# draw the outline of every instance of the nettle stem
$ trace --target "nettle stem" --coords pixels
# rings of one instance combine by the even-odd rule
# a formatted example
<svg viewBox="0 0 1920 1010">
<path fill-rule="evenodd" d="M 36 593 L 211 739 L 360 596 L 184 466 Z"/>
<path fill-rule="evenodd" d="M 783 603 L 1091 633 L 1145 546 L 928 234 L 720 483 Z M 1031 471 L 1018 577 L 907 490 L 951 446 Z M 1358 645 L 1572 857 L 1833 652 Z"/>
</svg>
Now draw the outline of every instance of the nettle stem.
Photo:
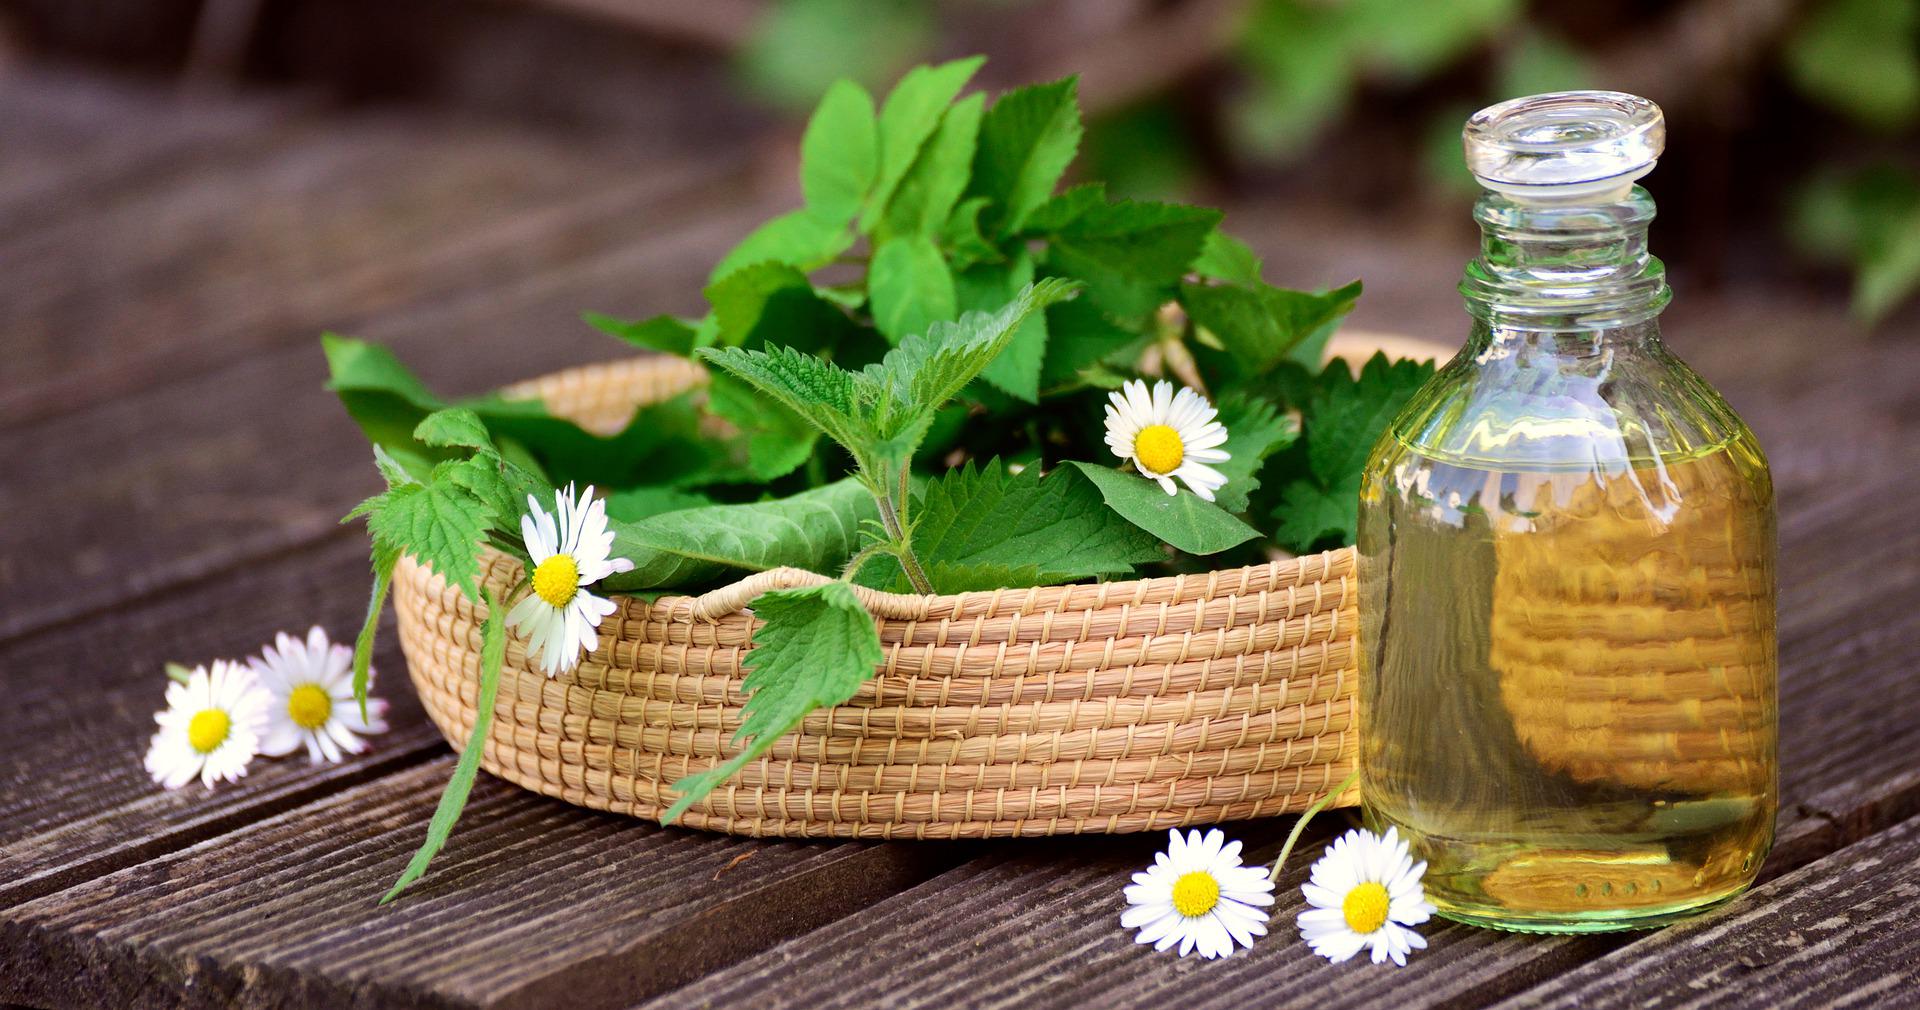
<svg viewBox="0 0 1920 1010">
<path fill-rule="evenodd" d="M 920 594 L 933 594 L 932 585 L 912 549 L 909 535 L 910 525 L 908 517 L 909 485 L 907 468 L 902 466 L 898 480 L 890 486 L 882 486 L 875 495 L 882 525 L 891 541 L 887 548 L 899 561 L 912 587 Z"/>
</svg>

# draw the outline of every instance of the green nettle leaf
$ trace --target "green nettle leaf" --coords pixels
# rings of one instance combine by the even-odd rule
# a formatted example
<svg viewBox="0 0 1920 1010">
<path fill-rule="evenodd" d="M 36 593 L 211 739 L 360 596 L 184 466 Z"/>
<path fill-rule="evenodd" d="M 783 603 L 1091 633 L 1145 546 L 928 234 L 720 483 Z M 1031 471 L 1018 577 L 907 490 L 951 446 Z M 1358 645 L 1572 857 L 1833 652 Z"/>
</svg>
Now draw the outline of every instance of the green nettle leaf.
<svg viewBox="0 0 1920 1010">
<path fill-rule="evenodd" d="M 1184 274 L 1221 218 L 1219 210 L 1178 204 L 1128 201 L 1091 206 L 1055 231 L 1055 241 L 1099 259 L 1132 276 L 1149 279 L 1174 280 Z"/>
<path fill-rule="evenodd" d="M 1026 317 L 1074 294 L 1077 284 L 1051 278 L 1029 287 L 995 313 L 972 312 L 955 321 L 941 321 L 905 339 L 877 362 L 854 374 L 813 356 L 779 346 L 765 352 L 730 348 L 704 348 L 699 356 L 777 400 L 839 442 L 854 457 L 870 490 L 879 491 L 893 469 L 911 459 L 929 430 L 937 410 L 977 376 L 1005 348 Z"/>
<path fill-rule="evenodd" d="M 1252 283 L 1182 284 L 1179 298 L 1194 322 L 1213 334 L 1233 360 L 1238 372 L 1262 375 L 1291 356 L 1304 344 L 1320 343 L 1312 349 L 1316 368 L 1321 347 L 1337 322 L 1351 310 L 1361 291 L 1360 281 L 1320 294 L 1282 289 L 1256 281 Z"/>
<path fill-rule="evenodd" d="M 1115 514 L 1105 503 L 1099 490 L 1075 469 L 1059 469 L 1042 477 L 1037 466 L 1013 474 L 997 459 L 980 466 L 970 463 L 927 482 L 916 507 L 913 546 L 941 592 L 960 592 L 981 587 L 974 582 L 985 568 L 999 568 L 1016 581 L 999 583 L 1008 587 L 1055 583 L 1088 577 L 1130 573 L 1137 564 L 1163 559 L 1164 552 L 1157 539 Z M 942 581 L 943 570 L 956 581 Z"/>
<path fill-rule="evenodd" d="M 722 258 L 709 275 L 709 282 L 718 282 L 742 268 L 761 263 L 782 263 L 804 272 L 827 265 L 852 246 L 855 237 L 844 223 L 818 217 L 809 209 L 802 209 L 774 218 L 759 227 Z"/>
<path fill-rule="evenodd" d="M 807 208 L 817 220 L 845 225 L 857 216 L 879 170 L 878 129 L 873 100 L 866 90 L 852 80 L 840 79 L 827 89 L 810 119 L 801 143 L 801 184 Z"/>
<path fill-rule="evenodd" d="M 641 348 L 689 358 L 694 349 L 701 345 L 697 323 L 666 315 L 655 316 L 641 321 L 630 321 L 595 312 L 584 312 L 583 320 L 602 332 Z"/>
<path fill-rule="evenodd" d="M 1214 503 L 1206 502 L 1183 487 L 1176 495 L 1168 495 L 1157 482 L 1112 468 L 1079 461 L 1070 462 L 1096 485 L 1108 507 L 1130 522 L 1177 549 L 1200 557 L 1217 553 L 1260 536 L 1258 531 Z"/>
<path fill-rule="evenodd" d="M 412 432 L 424 416 L 447 405 L 433 393 L 385 347 L 327 332 L 321 337 L 330 372 L 328 385 L 371 442 L 396 453 L 416 450 Z"/>
<path fill-rule="evenodd" d="M 1045 203 L 1076 154 L 1083 130 L 1076 98 L 1077 77 L 1051 83 L 1014 89 L 997 99 L 982 125 L 972 171 L 971 192 L 991 198 L 996 206 L 990 212 L 990 232 L 998 236 L 1018 232 L 1035 209 Z"/>
<path fill-rule="evenodd" d="M 937 322 L 923 335 L 910 336 L 880 362 L 865 369 L 861 377 L 887 393 L 906 410 L 932 412 L 972 381 L 1006 348 L 1027 316 L 1073 296 L 1079 285 L 1051 277 L 1030 286 L 994 313 L 971 312 L 954 322 Z"/>
<path fill-rule="evenodd" d="M 398 553 L 375 542 L 372 552 L 372 566 L 374 578 L 367 612 L 361 628 L 356 637 L 352 661 L 352 685 L 362 719 L 367 719 L 370 677 L 370 662 L 379 622 L 390 589 L 393 572 L 398 560 Z"/>
<path fill-rule="evenodd" d="M 1271 402 L 1243 392 L 1223 395 L 1217 404 L 1219 420 L 1228 431 L 1229 439 L 1222 448 L 1231 455 L 1227 461 L 1211 465 L 1227 477 L 1227 483 L 1216 492 L 1216 503 L 1229 512 L 1242 513 L 1247 510 L 1249 495 L 1260 486 L 1258 474 L 1268 456 L 1296 442 L 1300 430 L 1298 420 L 1280 412 Z"/>
<path fill-rule="evenodd" d="M 606 515 L 612 520 L 634 523 L 663 513 L 714 505 L 714 501 L 705 494 L 668 487 L 644 486 L 613 491 L 604 498 Z"/>
<path fill-rule="evenodd" d="M 1217 229 L 1208 235 L 1199 255 L 1191 265 L 1194 272 L 1212 279 L 1253 285 L 1261 282 L 1262 261 L 1245 243 Z"/>
<path fill-rule="evenodd" d="M 984 109 L 985 96 L 977 93 L 957 102 L 942 117 L 940 126 L 923 147 L 912 167 L 898 184 L 887 206 L 879 236 L 911 234 L 933 236 L 941 231 L 966 184 Z"/>
<path fill-rule="evenodd" d="M 910 234 L 897 236 L 882 243 L 875 252 L 870 266 L 869 291 L 875 324 L 890 341 L 897 343 L 907 335 L 922 332 L 933 322 L 952 318 L 958 311 L 953 279 L 940 252 L 926 235 Z"/>
<path fill-rule="evenodd" d="M 484 424 L 472 409 L 457 408 L 438 411 L 425 417 L 415 428 L 414 437 L 419 441 L 431 446 L 493 450 L 493 443 Z"/>
<path fill-rule="evenodd" d="M 1038 403 L 1041 371 L 1048 340 L 1047 318 L 1044 313 L 1031 313 L 1018 327 L 1004 351 L 989 361 L 980 377 L 1004 392 L 1028 403 Z M 1022 247 L 1005 263 L 977 265 L 954 276 L 959 307 L 963 311 L 990 310 L 1006 303 L 1035 279 L 1032 255 Z"/>
<path fill-rule="evenodd" d="M 470 410 L 455 408 L 430 414 L 417 425 L 414 436 L 422 444 L 437 447 L 464 447 L 478 450 L 469 458 L 450 458 L 435 464 L 423 482 L 388 460 L 379 463 L 390 484 L 389 489 L 360 503 L 342 521 L 365 517 L 374 544 L 376 571 L 385 563 L 406 553 L 433 570 L 470 598 L 477 600 L 478 549 L 490 530 L 509 528 L 521 495 L 547 491 L 543 485 L 505 461 L 493 447 L 477 416 Z"/>
<path fill-rule="evenodd" d="M 1329 363 L 1316 383 L 1316 389 L 1308 405 L 1307 450 L 1312 472 L 1324 486 L 1360 473 L 1375 443 L 1398 412 L 1435 371 L 1432 363 L 1390 359 L 1379 351 L 1362 366 L 1357 377 L 1351 376 L 1344 361 Z"/>
<path fill-rule="evenodd" d="M 703 360 L 753 386 L 842 444 L 851 446 L 864 440 L 871 430 L 861 415 L 854 375 L 820 358 L 777 345 L 766 352 L 736 348 L 706 348 L 698 353 Z"/>
<path fill-rule="evenodd" d="M 877 519 L 877 509 L 868 491 L 857 481 L 851 478 L 786 498 L 748 504 L 718 505 L 677 510 L 632 522 L 608 520 L 615 536 L 613 555 L 633 560 L 634 570 L 609 576 L 598 585 L 615 592 L 687 587 L 788 565 L 833 576 L 858 549 L 861 523 Z"/>
<path fill-rule="evenodd" d="M 963 270 L 977 263 L 1000 261 L 1003 257 L 1001 251 L 984 237 L 979 218 L 989 202 L 986 197 L 969 197 L 955 206 L 943 228 L 941 240 L 947 250 L 950 262 L 955 270 Z"/>
<path fill-rule="evenodd" d="M 752 610 L 762 624 L 754 633 L 754 646 L 740 661 L 748 671 L 742 687 L 749 693 L 736 741 L 749 741 L 743 752 L 712 769 L 676 782 L 672 787 L 682 795 L 661 819 L 669 824 L 722 783 L 770 749 L 774 742 L 797 727 L 814 709 L 846 703 L 885 659 L 874 622 L 845 583 L 834 582 L 815 587 L 769 591 L 756 598 Z"/>
<path fill-rule="evenodd" d="M 1084 371 L 1118 358 L 1137 358 L 1138 346 L 1150 338 L 1119 327 L 1088 300 L 1077 300 L 1054 306 L 1047 314 L 1047 348 L 1040 376 L 1042 389 L 1052 389 L 1082 380 Z"/>
<path fill-rule="evenodd" d="M 1431 362 L 1391 361 L 1379 352 L 1353 377 L 1344 361 L 1330 362 L 1317 378 L 1304 410 L 1307 473 L 1296 475 L 1282 487 L 1275 538 L 1285 548 L 1302 553 L 1316 549 L 1323 540 L 1337 533 L 1343 543 L 1352 543 L 1356 536 L 1362 469 L 1375 443 L 1396 415 L 1435 371 Z"/>
<path fill-rule="evenodd" d="M 499 455 L 477 413 L 456 407 L 426 415 L 409 435 L 420 445 L 439 450 L 462 448 L 473 450 L 471 458 L 452 458 L 422 469 L 418 477 L 379 445 L 374 446 L 375 464 L 389 485 L 388 490 L 359 504 L 341 522 L 366 517 L 372 542 L 373 583 L 368 609 L 355 642 L 352 663 L 354 693 L 365 716 L 370 659 L 380 618 L 398 559 L 404 554 L 412 554 L 475 600 L 478 544 L 490 530 L 509 527 L 525 494 L 547 492 L 545 483 Z"/>
<path fill-rule="evenodd" d="M 423 875 L 431 861 L 443 846 L 460 816 L 477 775 L 482 754 L 493 717 L 507 637 L 502 624 L 504 608 L 487 593 L 488 614 L 482 632 L 480 683 L 474 726 L 429 824 L 426 838 L 392 888 L 380 899 L 379 904 L 387 904 Z"/>
<path fill-rule="evenodd" d="M 410 554 L 471 598 L 477 594 L 478 548 L 494 524 L 489 503 L 448 478 L 445 462 L 436 468 L 433 480 L 426 484 L 409 484 L 390 489 L 365 503 L 353 514 L 365 514 L 375 543 L 386 550 Z"/>
<path fill-rule="evenodd" d="M 1107 205 L 1105 184 L 1097 182 L 1077 185 L 1051 197 L 1030 213 L 1025 222 L 1024 232 L 1028 234 L 1046 234 L 1063 230 L 1094 210 Z"/>
<path fill-rule="evenodd" d="M 768 403 L 743 381 L 727 375 L 713 377 L 708 388 L 708 408 L 716 415 L 726 420 L 745 438 L 747 446 L 747 474 L 756 482 L 767 482 L 784 476 L 801 466 L 814 452 L 820 430 L 800 415 L 776 403 Z"/>
<path fill-rule="evenodd" d="M 833 347 L 857 334 L 857 328 L 837 305 L 821 297 L 801 271 L 791 265 L 767 262 L 741 268 L 705 289 L 716 325 L 714 344 L 755 347 L 772 342 L 810 352 Z"/>
<path fill-rule="evenodd" d="M 1199 253 L 1207 235 L 1217 227 L 1221 214 L 1211 209 L 1172 204 L 1125 201 L 1090 208 L 1052 233 L 1048 248 L 1048 263 L 1061 272 L 1086 281 L 1090 299 L 1123 319 L 1145 317 L 1159 307 Z"/>
<path fill-rule="evenodd" d="M 1329 538 L 1338 537 L 1343 544 L 1354 542 L 1357 537 L 1358 502 L 1361 490 L 1360 476 L 1356 474 L 1352 479 L 1343 481 L 1331 489 L 1306 481 L 1294 481 L 1283 488 L 1274 516 L 1277 522 L 1274 534 L 1275 541 L 1295 553 L 1309 553 Z"/>
<path fill-rule="evenodd" d="M 638 474 L 655 483 L 680 483 L 724 477 L 727 461 L 713 452 L 713 442 L 699 431 L 701 414 L 691 393 L 642 407 L 619 433 L 608 437 L 586 431 L 574 422 L 553 416 L 538 399 L 509 399 L 493 393 L 461 403 L 476 413 L 500 450 L 531 461 L 543 472 L 561 473 L 574 480 L 606 486 L 632 485 Z M 418 441 L 413 431 L 427 415 L 450 406 L 425 388 L 385 347 L 329 334 L 323 340 L 331 372 L 329 386 L 370 439 L 407 467 L 422 473 L 435 462 L 464 454 Z"/>
<path fill-rule="evenodd" d="M 860 230 L 870 232 L 898 185 L 916 160 L 924 143 L 933 134 L 951 103 L 985 60 L 981 57 L 971 57 L 934 66 L 918 66 L 902 77 L 884 103 L 878 118 L 879 172 L 867 207 L 860 220 Z"/>
</svg>

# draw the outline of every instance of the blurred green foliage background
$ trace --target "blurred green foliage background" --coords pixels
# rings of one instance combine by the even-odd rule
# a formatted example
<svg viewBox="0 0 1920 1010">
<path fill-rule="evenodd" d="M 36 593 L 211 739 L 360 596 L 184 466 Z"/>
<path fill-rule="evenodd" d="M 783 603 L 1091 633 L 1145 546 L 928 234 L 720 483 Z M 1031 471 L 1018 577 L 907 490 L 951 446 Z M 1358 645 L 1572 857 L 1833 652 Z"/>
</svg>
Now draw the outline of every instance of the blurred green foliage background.
<svg viewBox="0 0 1920 1010">
<path fill-rule="evenodd" d="M 990 58 L 978 82 L 991 90 L 1077 74 L 1090 123 L 1078 176 L 1106 181 L 1113 192 L 1320 216 L 1318 232 L 1290 229 L 1286 239 L 1317 242 L 1360 221 L 1392 236 L 1414 230 L 1460 242 L 1474 188 L 1461 163 L 1457 130 L 1473 109 L 1516 95 L 1583 86 L 1634 92 L 1661 103 L 1671 125 L 1667 155 L 1647 184 L 1661 204 L 1657 248 L 1690 291 L 1735 284 L 1847 297 L 1860 320 L 1877 323 L 1920 298 L 1920 0 L 1049 0 L 206 0 L 0 0 L 0 70 L 13 50 L 58 61 L 80 59 L 138 73 L 319 92 L 353 104 L 400 104 L 514 119 L 560 136 L 655 150 L 760 152 L 770 180 L 792 178 L 781 158 L 828 81 L 849 75 L 880 91 L 913 63 L 980 53 Z"/>
<path fill-rule="evenodd" d="M 1475 192 L 1459 153 L 1459 126 L 1475 109 L 1503 98 L 1543 91 L 1593 87 L 1642 90 L 1668 107 L 1675 131 L 1669 155 L 1715 143 L 1724 172 L 1767 177 L 1763 185 L 1738 185 L 1717 217 L 1758 218 L 1800 258 L 1846 270 L 1853 276 L 1853 308 L 1865 321 L 1879 320 L 1920 290 L 1920 173 L 1915 166 L 1915 133 L 1920 121 L 1920 0 L 1571 5 L 1507 0 L 1258 0 L 1241 4 L 1146 4 L 1133 11 L 1141 24 L 1159 19 L 1192 35 L 1195 21 L 1174 17 L 1180 7 L 1207 7 L 1212 26 L 1203 57 L 1117 105 L 1096 106 L 1087 144 L 1089 171 L 1119 193 L 1148 196 L 1212 195 L 1284 175 L 1317 158 L 1340 163 L 1342 145 L 1359 145 L 1367 158 L 1420 166 L 1407 186 L 1429 201 L 1465 200 Z M 1010 0 L 936 3 L 929 0 L 780 0 L 767 8 L 737 59 L 740 80 L 751 93 L 779 108 L 805 109 L 832 78 L 848 74 L 878 88 L 914 60 L 949 53 L 965 41 L 963 23 L 994 17 L 1043 20 L 1051 4 Z M 1668 213 L 1702 186 L 1672 187 L 1671 174 L 1654 184 Z M 1189 60 L 1192 39 L 1164 38 L 1168 59 Z M 1158 53 L 1150 43 L 1138 55 L 1150 63 Z"/>
</svg>

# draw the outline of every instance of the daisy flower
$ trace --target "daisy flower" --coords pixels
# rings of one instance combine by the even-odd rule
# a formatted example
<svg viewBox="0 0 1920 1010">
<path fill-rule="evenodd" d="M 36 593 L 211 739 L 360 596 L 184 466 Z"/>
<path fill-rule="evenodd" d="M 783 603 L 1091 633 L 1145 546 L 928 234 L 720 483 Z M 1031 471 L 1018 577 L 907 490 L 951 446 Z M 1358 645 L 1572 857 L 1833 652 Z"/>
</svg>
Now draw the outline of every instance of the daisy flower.
<svg viewBox="0 0 1920 1010">
<path fill-rule="evenodd" d="M 277 757 L 293 753 L 304 744 L 311 763 L 340 762 L 344 753 L 359 753 L 367 746 L 361 735 L 386 731 L 386 701 L 369 698 L 364 721 L 353 690 L 351 667 L 352 651 L 347 645 L 330 643 L 323 629 L 315 625 L 303 642 L 283 632 L 277 635 L 276 642 L 248 661 L 268 699 L 268 726 L 261 745 L 261 753 Z"/>
<path fill-rule="evenodd" d="M 218 781 L 238 781 L 259 749 L 260 736 L 266 729 L 267 696 L 258 686 L 252 673 L 242 665 L 224 660 L 192 670 L 183 682 L 169 683 L 166 694 L 167 709 L 154 715 L 160 728 L 152 739 L 143 764 L 156 783 L 173 790 L 198 777 L 209 790 Z"/>
<path fill-rule="evenodd" d="M 1411 860 L 1407 843 L 1390 826 L 1384 838 L 1359 828 L 1346 833 L 1312 866 L 1310 879 L 1301 889 L 1311 907 L 1297 916 L 1298 930 L 1315 952 L 1334 962 L 1344 961 L 1369 946 L 1373 963 L 1382 963 L 1389 958 L 1402 967 L 1410 951 L 1426 947 L 1425 939 L 1409 927 L 1428 921 L 1436 907 L 1426 901 L 1421 880 L 1428 864 Z"/>
<path fill-rule="evenodd" d="M 531 494 L 528 498 L 529 511 L 522 519 L 523 538 L 534 568 L 531 578 L 532 592 L 507 614 L 506 624 L 522 631 L 528 642 L 527 648 L 550 677 L 573 667 L 582 653 L 598 648 L 597 626 L 617 608 L 613 601 L 594 596 L 584 588 L 611 574 L 630 571 L 634 565 L 629 559 L 609 557 L 614 536 L 607 526 L 603 502 L 593 498 L 591 485 L 577 498 L 571 485 L 556 494 L 556 515 L 549 515 Z"/>
<path fill-rule="evenodd" d="M 1216 420 L 1217 412 L 1202 395 L 1182 386 L 1176 395 L 1173 385 L 1164 379 L 1155 383 L 1151 391 L 1143 380 L 1129 380 L 1120 391 L 1109 393 L 1110 402 L 1106 409 L 1106 444 L 1120 458 L 1132 461 L 1142 474 L 1157 481 L 1169 496 L 1176 494 L 1176 476 L 1203 499 L 1211 502 L 1227 478 L 1210 464 L 1228 461 L 1230 454 L 1218 448 L 1228 440 L 1228 431 Z"/>
<path fill-rule="evenodd" d="M 1228 842 L 1220 829 L 1212 829 L 1203 837 L 1197 829 L 1183 837 L 1177 829 L 1170 832 L 1169 848 L 1155 856 L 1155 865 L 1131 878 L 1135 881 L 1123 891 L 1130 906 L 1121 916 L 1122 928 L 1137 929 L 1136 943 L 1153 943 L 1157 951 L 1179 945 L 1178 955 L 1184 957 L 1195 948 L 1209 960 L 1231 954 L 1237 945 L 1250 948 L 1255 937 L 1265 935 L 1269 914 L 1264 907 L 1273 904 L 1272 882 L 1265 868 L 1240 865 L 1241 842 Z"/>
</svg>

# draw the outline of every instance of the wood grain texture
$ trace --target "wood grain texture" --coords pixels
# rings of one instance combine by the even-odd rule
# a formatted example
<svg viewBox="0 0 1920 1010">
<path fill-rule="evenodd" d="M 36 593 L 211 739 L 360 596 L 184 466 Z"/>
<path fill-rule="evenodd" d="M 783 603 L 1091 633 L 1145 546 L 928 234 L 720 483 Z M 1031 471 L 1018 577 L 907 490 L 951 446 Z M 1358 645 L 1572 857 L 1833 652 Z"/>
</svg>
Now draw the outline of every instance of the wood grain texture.
<svg viewBox="0 0 1920 1010">
<path fill-rule="evenodd" d="M 645 1004 L 645 1010 L 700 1007 L 854 1008 L 1171 1006 L 1187 1008 L 1431 1006 L 1474 994 L 1483 982 L 1571 966 L 1606 949 L 1607 940 L 1527 939 L 1450 924 L 1427 929 L 1430 947 L 1397 971 L 1356 964 L 1330 966 L 1299 943 L 1291 921 L 1305 907 L 1298 890 L 1322 844 L 1301 845 L 1283 875 L 1268 937 L 1252 949 L 1217 962 L 1175 958 L 1138 945 L 1119 926 L 1125 883 L 1167 840 L 1164 835 L 1048 839 L 996 844 L 992 853 L 807 937 L 780 946 Z M 1283 820 L 1227 825 L 1227 833 L 1248 843 L 1255 860 L 1273 860 L 1287 825 Z M 1331 815 L 1313 829 L 1322 841 L 1341 818 Z"/>
<path fill-rule="evenodd" d="M 229 149 L 253 143 L 271 124 L 305 118 L 315 104 L 301 95 L 285 95 L 193 102 L 134 80 L 118 80 L 41 65 L 0 74 L 0 117 L 6 142 L 0 149 L 0 234 L 9 235 L 69 213 L 134 181 L 166 176 L 177 167 L 204 159 L 210 149 Z"/>
<path fill-rule="evenodd" d="M 242 357 L 212 371 L 152 385 L 76 413 L 0 431 L 0 457 L 10 461 L 10 479 L 0 486 L 0 509 L 15 519 L 0 528 L 0 639 L 160 591 L 182 580 L 210 578 L 244 559 L 259 559 L 319 537 L 348 535 L 335 524 L 352 504 L 378 488 L 364 440 L 323 385 L 327 371 L 314 333 L 296 344 Z M 637 240 L 587 250 L 578 258 L 461 297 L 385 312 L 355 334 L 387 343 L 432 385 L 449 394 L 467 394 L 568 365 L 623 355 L 623 347 L 578 321 L 583 306 L 626 312 L 691 310 L 709 264 L 765 209 L 704 206 L 659 211 L 630 221 Z M 50 593 L 34 574 L 51 566 L 63 573 L 59 593 Z"/>
<path fill-rule="evenodd" d="M 1760 887 L 1710 915 L 1650 935 L 1503 1002 L 1501 1008 L 1582 1008 L 1588 1010 L 1622 1007 L 1706 1008 L 1876 1006 L 1909 1006 L 1920 999 L 1920 932 L 1912 925 L 1920 915 L 1920 818 L 1902 823 Z"/>
<path fill-rule="evenodd" d="M 443 757 L 222 836 L 16 907 L 0 923 L 0 997 L 57 1005 L 615 1007 L 648 996 L 892 894 L 965 856 L 961 847 L 896 844 L 776 843 L 717 837 L 582 811 L 482 776 L 461 826 L 426 879 L 391 906 L 373 903 L 410 857 L 454 759 Z"/>
<path fill-rule="evenodd" d="M 385 311 L 492 286 L 632 238 L 635 215 L 668 211 L 736 178 L 742 165 L 661 153 L 648 158 L 471 124 L 365 113 L 345 122 L 294 118 L 219 142 L 209 141 L 108 188 L 77 177 L 73 188 L 41 193 L 34 204 L 56 212 L 41 224 L 0 230 L 0 321 L 12 351 L 0 397 L 0 426 L 62 413 L 152 382 L 204 372 L 257 347 L 307 341 L 322 328 L 350 328 Z M 190 133 L 201 106 L 184 103 L 154 111 L 138 105 L 106 118 L 101 130 L 139 114 L 182 121 L 178 132 Z M 0 130 L 12 131 L 11 91 L 0 85 Z M 137 146 L 145 134 L 129 130 L 128 146 Z"/>
<path fill-rule="evenodd" d="M 375 693 L 391 701 L 389 733 L 373 737 L 368 751 L 339 765 L 312 766 L 303 756 L 254 763 L 243 781 L 209 792 L 196 783 L 171 793 L 153 785 L 141 762 L 166 685 L 160 664 L 170 659 L 195 665 L 216 658 L 243 658 L 282 630 L 297 633 L 317 622 L 337 639 L 349 637 L 364 612 L 364 600 L 349 589 L 367 582 L 364 547 L 343 537 L 288 554 L 272 567 L 243 567 L 228 577 L 166 594 L 145 606 L 117 609 L 80 624 L 59 627 L 0 645 L 0 669 L 7 673 L 11 703 L 0 710 L 0 738 L 28 743 L 0 751 L 0 909 L 169 851 L 446 752 L 408 686 L 389 618 L 376 659 Z M 431 805 L 418 812 L 423 825 Z"/>
</svg>

